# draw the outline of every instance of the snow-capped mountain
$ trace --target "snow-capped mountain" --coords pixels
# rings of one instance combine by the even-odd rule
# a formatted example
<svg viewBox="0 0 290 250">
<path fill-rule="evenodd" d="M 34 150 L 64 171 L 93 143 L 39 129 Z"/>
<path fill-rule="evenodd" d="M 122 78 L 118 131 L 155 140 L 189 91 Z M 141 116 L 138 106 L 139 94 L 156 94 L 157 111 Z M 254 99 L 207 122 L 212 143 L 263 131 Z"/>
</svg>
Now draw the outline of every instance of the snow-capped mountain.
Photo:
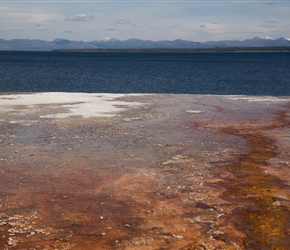
<svg viewBox="0 0 290 250">
<path fill-rule="evenodd" d="M 105 37 L 103 38 L 99 41 L 106 43 L 107 42 L 114 41 L 118 41 L 120 40 L 110 37 Z"/>
<path fill-rule="evenodd" d="M 257 36 L 253 38 L 241 41 L 237 40 L 210 41 L 204 42 L 197 42 L 179 39 L 173 40 L 168 40 L 156 41 L 136 39 L 121 40 L 110 37 L 106 37 L 102 39 L 88 42 L 80 41 L 75 41 L 66 39 L 58 38 L 52 41 L 47 41 L 35 39 L 32 40 L 28 39 L 16 39 L 8 40 L 0 39 L 0 50 L 8 50 L 41 51 L 48 51 L 56 49 L 121 49 L 164 48 L 216 48 L 239 47 L 265 47 L 286 46 L 290 46 L 290 38 L 287 39 L 283 37 L 276 39 L 266 36 L 264 39 Z"/>
</svg>

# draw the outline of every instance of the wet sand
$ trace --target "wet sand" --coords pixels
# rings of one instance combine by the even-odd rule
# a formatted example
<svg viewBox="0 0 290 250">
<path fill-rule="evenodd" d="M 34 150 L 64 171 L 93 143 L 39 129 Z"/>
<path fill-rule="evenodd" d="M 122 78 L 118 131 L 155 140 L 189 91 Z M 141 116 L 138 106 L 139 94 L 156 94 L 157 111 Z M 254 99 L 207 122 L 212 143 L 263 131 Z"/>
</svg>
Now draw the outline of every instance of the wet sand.
<svg viewBox="0 0 290 250">
<path fill-rule="evenodd" d="M 53 93 L 31 94 L 4 94 L 0 95 L 0 186 L 0 249 L 166 249 L 289 249 L 290 243 L 290 97 L 215 96 L 207 95 L 126 95 Z"/>
</svg>

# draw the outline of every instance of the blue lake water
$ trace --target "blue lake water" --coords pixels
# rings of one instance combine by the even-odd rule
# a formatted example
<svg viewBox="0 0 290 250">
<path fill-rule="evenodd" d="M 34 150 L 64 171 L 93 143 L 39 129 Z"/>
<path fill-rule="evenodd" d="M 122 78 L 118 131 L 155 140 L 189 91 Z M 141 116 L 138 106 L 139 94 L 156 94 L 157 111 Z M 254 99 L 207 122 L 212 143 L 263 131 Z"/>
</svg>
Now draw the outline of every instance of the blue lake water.
<svg viewBox="0 0 290 250">
<path fill-rule="evenodd" d="M 256 53 L 252 52 L 246 53 L 156 53 L 131 53 L 125 52 L 103 53 L 39 52 L 0 51 L 0 92 L 76 92 L 99 93 L 164 93 L 187 94 L 223 94 L 266 95 L 281 96 L 290 95 L 290 53 Z"/>
</svg>

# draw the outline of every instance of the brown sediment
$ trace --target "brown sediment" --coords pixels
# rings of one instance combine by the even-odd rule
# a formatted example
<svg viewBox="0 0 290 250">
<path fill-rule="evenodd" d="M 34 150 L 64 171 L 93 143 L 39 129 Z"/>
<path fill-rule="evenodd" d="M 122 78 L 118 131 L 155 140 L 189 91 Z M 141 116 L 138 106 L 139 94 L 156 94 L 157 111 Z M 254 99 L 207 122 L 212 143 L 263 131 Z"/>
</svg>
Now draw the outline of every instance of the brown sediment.
<svg viewBox="0 0 290 250">
<path fill-rule="evenodd" d="M 276 140 L 271 138 L 271 130 L 279 128 L 290 127 L 290 122 L 287 118 L 287 111 L 278 112 L 277 118 L 265 124 L 256 124 L 249 129 L 242 126 L 231 126 L 221 129 L 221 131 L 241 138 L 246 141 L 249 147 L 248 152 L 242 153 L 235 159 L 224 166 L 232 175 L 223 184 L 227 190 L 222 194 L 224 198 L 236 204 L 236 208 L 232 212 L 230 220 L 232 221 L 237 229 L 245 233 L 245 237 L 243 243 L 245 249 L 288 249 L 290 240 L 289 237 L 289 220 L 290 222 L 289 210 L 282 206 L 277 205 L 274 194 L 285 186 L 281 178 L 266 173 L 264 167 L 269 166 L 269 160 L 275 157 L 279 152 Z"/>
<path fill-rule="evenodd" d="M 57 104 L 50 105 L 18 106 L 14 106 L 15 112 L 1 111 L 0 128 L 0 184 L 1 188 L 0 199 L 0 249 L 147 249 L 286 249 L 289 244 L 289 222 L 290 194 L 286 187 L 290 184 L 290 177 L 287 173 L 289 166 L 289 142 L 285 136 L 289 127 L 287 106 L 275 101 L 266 104 L 241 101 L 228 101 L 227 97 L 201 96 L 152 95 L 152 96 L 121 97 L 118 101 L 143 102 L 143 106 L 125 109 L 115 117 L 93 117 L 85 119 L 80 116 L 61 118 L 48 118 L 52 114 L 65 111 L 65 107 Z"/>
</svg>

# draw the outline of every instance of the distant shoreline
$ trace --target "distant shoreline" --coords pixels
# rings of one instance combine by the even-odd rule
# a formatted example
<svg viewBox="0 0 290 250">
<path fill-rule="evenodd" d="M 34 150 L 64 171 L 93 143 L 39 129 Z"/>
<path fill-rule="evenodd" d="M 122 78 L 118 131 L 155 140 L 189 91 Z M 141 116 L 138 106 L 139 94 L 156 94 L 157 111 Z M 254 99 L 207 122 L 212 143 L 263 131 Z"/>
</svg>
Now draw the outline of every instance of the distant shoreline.
<svg viewBox="0 0 290 250">
<path fill-rule="evenodd" d="M 286 46 L 288 47 L 280 46 L 282 47 L 238 47 L 216 48 L 163 48 L 146 48 L 134 49 L 136 48 L 128 49 L 121 49 L 123 48 L 117 49 L 55 49 L 51 51 L 53 52 L 107 52 L 150 52 L 171 53 L 173 52 L 184 53 L 209 52 L 290 52 L 290 47 Z"/>
</svg>

